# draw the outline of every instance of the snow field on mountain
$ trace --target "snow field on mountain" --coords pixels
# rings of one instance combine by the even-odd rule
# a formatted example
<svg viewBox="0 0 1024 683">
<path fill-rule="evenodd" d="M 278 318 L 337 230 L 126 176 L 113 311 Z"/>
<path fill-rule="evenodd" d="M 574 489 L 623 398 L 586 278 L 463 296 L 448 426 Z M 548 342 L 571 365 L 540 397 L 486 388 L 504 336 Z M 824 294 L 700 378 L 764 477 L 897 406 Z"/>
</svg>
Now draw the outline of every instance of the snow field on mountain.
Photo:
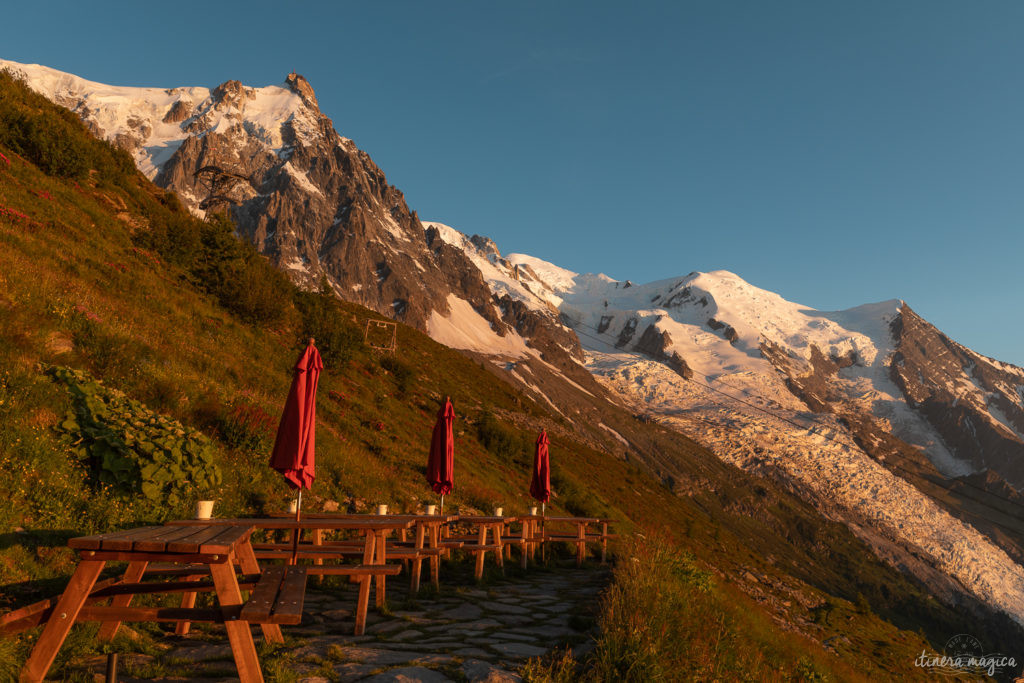
<svg viewBox="0 0 1024 683">
<path fill-rule="evenodd" d="M 630 353 L 588 353 L 588 368 L 613 391 L 624 396 L 636 396 L 638 403 L 673 424 L 729 462 L 762 474 L 779 474 L 796 484 L 795 489 L 806 492 L 818 508 L 836 518 L 849 519 L 852 513 L 911 552 L 920 551 L 940 570 L 960 581 L 975 596 L 1024 624 L 1024 570 L 976 529 L 955 519 L 910 484 L 886 470 L 853 444 L 852 438 L 839 424 L 828 424 L 829 417 L 814 416 L 825 424 L 812 431 L 803 430 L 687 381 L 662 364 Z"/>
<path fill-rule="evenodd" d="M 527 352 L 524 340 L 512 330 L 503 337 L 494 332 L 489 322 L 473 309 L 470 303 L 450 293 L 447 300 L 449 311 L 447 316 L 433 310 L 427 322 L 427 329 L 429 336 L 439 343 L 457 349 L 477 351 L 507 358 L 526 358 Z"/>
<path fill-rule="evenodd" d="M 532 257 L 511 254 L 504 260 L 520 267 L 519 280 L 494 255 L 488 259 L 464 234 L 438 223 L 443 239 L 469 253 L 496 294 L 507 293 L 535 307 L 553 303 L 576 331 L 588 355 L 587 368 L 618 395 L 635 399 L 638 409 L 655 413 L 738 466 L 789 480 L 824 512 L 838 519 L 859 519 L 909 552 L 924 554 L 936 568 L 958 580 L 977 597 L 1024 624 L 1024 570 L 975 529 L 953 518 L 910 484 L 892 474 L 857 447 L 848 431 L 829 417 L 811 415 L 785 385 L 785 377 L 762 356 L 760 346 L 766 341 L 776 345 L 810 372 L 811 346 L 835 358 L 852 357 L 855 363 L 838 371 L 850 404 L 887 421 L 897 436 L 925 447 L 943 471 L 964 474 L 967 466 L 953 458 L 930 426 L 907 406 L 889 376 L 888 362 L 894 350 L 890 326 L 903 304 L 898 299 L 841 311 L 820 312 L 755 287 L 726 271 L 703 273 L 642 285 L 627 285 L 601 275 L 580 275 Z M 747 402 L 746 406 L 682 378 L 662 363 L 614 348 L 627 325 L 636 326 L 626 346 L 636 342 L 650 323 L 672 338 L 665 351 L 679 353 L 701 381 Z M 770 416 L 781 413 L 797 421 L 813 419 L 820 424 L 806 431 Z M 524 287 L 524 267 L 539 280 L 538 287 Z M 727 324 L 737 334 L 731 342 L 722 331 Z M 716 330 L 708 323 L 712 318 L 723 327 Z"/>
</svg>

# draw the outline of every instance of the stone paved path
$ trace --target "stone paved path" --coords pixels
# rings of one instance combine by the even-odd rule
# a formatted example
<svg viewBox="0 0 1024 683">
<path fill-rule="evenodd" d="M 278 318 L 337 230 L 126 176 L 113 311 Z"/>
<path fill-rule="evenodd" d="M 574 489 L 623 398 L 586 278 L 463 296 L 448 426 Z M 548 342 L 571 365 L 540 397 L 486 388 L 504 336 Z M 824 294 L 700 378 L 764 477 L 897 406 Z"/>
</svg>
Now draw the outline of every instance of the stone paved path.
<svg viewBox="0 0 1024 683">
<path fill-rule="evenodd" d="M 388 581 L 389 610 L 382 613 L 371 607 L 365 636 L 352 636 L 355 585 L 328 582 L 323 586 L 310 579 L 302 625 L 283 628 L 288 643 L 274 651 L 260 651 L 267 681 L 282 679 L 319 683 L 331 681 L 406 682 L 421 681 L 427 683 L 455 680 L 499 682 L 520 680 L 517 670 L 530 658 L 543 655 L 554 648 L 572 648 L 577 656 L 592 648 L 599 593 L 607 584 L 611 573 L 606 567 L 589 563 L 584 567 L 532 568 L 526 571 L 510 568 L 504 578 L 494 569 L 481 585 L 449 566 L 443 572 L 440 592 L 428 585 L 415 597 L 408 596 L 408 578 L 403 574 Z M 187 638 L 165 637 L 158 639 L 171 647 L 157 655 L 122 655 L 121 682 L 141 681 L 232 680 L 234 662 L 222 631 L 198 632 Z M 103 662 L 95 661 L 91 670 L 101 672 Z"/>
</svg>

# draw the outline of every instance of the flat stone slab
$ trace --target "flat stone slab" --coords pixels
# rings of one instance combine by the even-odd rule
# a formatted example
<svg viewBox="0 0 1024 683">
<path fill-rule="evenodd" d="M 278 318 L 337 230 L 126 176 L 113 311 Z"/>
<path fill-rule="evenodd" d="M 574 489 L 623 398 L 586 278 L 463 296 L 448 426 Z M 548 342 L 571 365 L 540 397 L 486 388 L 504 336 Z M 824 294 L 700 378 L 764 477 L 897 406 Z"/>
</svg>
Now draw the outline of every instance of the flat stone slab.
<svg viewBox="0 0 1024 683">
<path fill-rule="evenodd" d="M 312 658 L 316 659 L 326 657 L 333 647 L 355 647 L 356 645 L 352 643 L 350 637 L 334 635 L 323 635 L 308 638 L 306 642 L 293 649 L 292 653 L 295 658 L 299 660 Z"/>
<path fill-rule="evenodd" d="M 365 632 L 369 634 L 374 634 L 385 633 L 401 629 L 407 626 L 407 623 L 400 621 L 391 621 L 389 622 L 382 622 L 366 628 Z"/>
<path fill-rule="evenodd" d="M 488 646 L 493 650 L 504 656 L 516 659 L 523 659 L 542 655 L 548 652 L 546 648 L 536 646 L 523 643 L 504 643 L 492 643 Z"/>
<path fill-rule="evenodd" d="M 227 643 L 223 644 L 217 644 L 204 643 L 181 648 L 175 649 L 171 655 L 174 659 L 192 662 L 203 662 L 213 660 L 226 660 L 233 661 L 233 655 L 230 647 Z"/>
<path fill-rule="evenodd" d="M 501 631 L 489 634 L 491 638 L 501 640 L 534 642 L 538 640 L 539 636 L 508 631 Z"/>
<path fill-rule="evenodd" d="M 363 679 L 364 683 L 449 683 L 451 679 L 439 672 L 421 666 L 413 666 L 394 669 Z"/>
<path fill-rule="evenodd" d="M 518 605 L 513 605 L 495 602 L 491 602 L 486 605 L 488 611 L 504 614 L 525 615 L 531 613 L 528 608 Z"/>
<path fill-rule="evenodd" d="M 469 632 L 470 631 L 481 631 L 505 625 L 501 622 L 495 620 L 491 618 L 484 619 L 470 622 L 447 625 L 445 626 L 451 631 Z"/>
<path fill-rule="evenodd" d="M 346 660 L 351 660 L 359 663 L 379 666 L 392 666 L 409 662 L 422 656 L 416 652 L 398 651 L 388 649 L 357 646 L 339 646 L 336 650 L 332 650 L 331 655 L 337 655 Z"/>
<path fill-rule="evenodd" d="M 463 662 L 462 668 L 462 672 L 471 683 L 519 683 L 523 680 L 519 675 L 478 659 L 469 659 Z"/>
<path fill-rule="evenodd" d="M 458 607 L 443 612 L 438 615 L 439 618 L 451 620 L 475 620 L 480 618 L 484 611 L 478 606 L 471 603 L 466 603 Z"/>
<path fill-rule="evenodd" d="M 422 639 L 425 634 L 421 631 L 412 629 L 409 629 L 387 636 L 391 639 L 405 641 L 416 639 Z"/>
</svg>

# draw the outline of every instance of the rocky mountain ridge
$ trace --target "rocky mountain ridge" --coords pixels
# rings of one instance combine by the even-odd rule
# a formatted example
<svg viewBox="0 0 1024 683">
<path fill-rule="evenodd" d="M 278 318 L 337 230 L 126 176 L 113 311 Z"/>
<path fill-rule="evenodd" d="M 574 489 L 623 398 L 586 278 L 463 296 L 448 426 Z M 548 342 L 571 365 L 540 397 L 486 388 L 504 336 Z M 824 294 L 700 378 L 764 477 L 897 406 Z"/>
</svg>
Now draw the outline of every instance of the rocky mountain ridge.
<svg viewBox="0 0 1024 683">
<path fill-rule="evenodd" d="M 252 88 L 231 80 L 212 88 L 134 88 L 103 85 L 45 67 L 0 60 L 0 65 L 55 102 L 76 112 L 95 134 L 132 153 L 140 169 L 159 186 L 173 190 L 193 213 L 228 210 L 241 233 L 298 283 L 313 288 L 325 281 L 340 296 L 424 329 L 431 314 L 449 315 L 452 296 L 465 303 L 501 337 L 513 326 L 542 328 L 551 322 L 522 311 L 503 310 L 462 252 L 435 240 L 436 235 L 425 229 L 398 189 L 388 184 L 384 173 L 352 141 L 339 135 L 319 108 L 312 86 L 300 75 L 291 73 L 281 85 Z M 553 329 L 547 332 L 567 339 L 571 336 Z"/>
</svg>

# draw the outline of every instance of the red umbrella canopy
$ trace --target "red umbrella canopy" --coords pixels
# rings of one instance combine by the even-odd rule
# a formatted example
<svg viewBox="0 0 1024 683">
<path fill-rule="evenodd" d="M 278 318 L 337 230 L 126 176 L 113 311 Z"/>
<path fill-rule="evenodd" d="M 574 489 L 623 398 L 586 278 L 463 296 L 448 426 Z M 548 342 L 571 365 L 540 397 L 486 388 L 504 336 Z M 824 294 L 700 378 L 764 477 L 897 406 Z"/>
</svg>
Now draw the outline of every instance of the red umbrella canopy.
<svg viewBox="0 0 1024 683">
<path fill-rule="evenodd" d="M 449 397 L 446 397 L 445 403 L 439 412 L 433 431 L 430 451 L 427 465 L 426 478 L 434 492 L 443 496 L 451 493 L 454 487 L 453 462 L 454 450 L 453 427 L 455 416 L 454 409 Z"/>
<path fill-rule="evenodd" d="M 295 365 L 295 373 L 279 426 L 270 463 L 272 468 L 280 472 L 293 488 L 310 488 L 315 477 L 315 402 L 318 381 L 323 365 L 319 352 L 311 341 Z"/>
<path fill-rule="evenodd" d="M 530 493 L 532 497 L 541 502 L 547 502 L 551 496 L 549 458 L 549 440 L 546 432 L 543 428 L 537 439 L 536 444 L 533 473 L 530 488 Z"/>
</svg>

